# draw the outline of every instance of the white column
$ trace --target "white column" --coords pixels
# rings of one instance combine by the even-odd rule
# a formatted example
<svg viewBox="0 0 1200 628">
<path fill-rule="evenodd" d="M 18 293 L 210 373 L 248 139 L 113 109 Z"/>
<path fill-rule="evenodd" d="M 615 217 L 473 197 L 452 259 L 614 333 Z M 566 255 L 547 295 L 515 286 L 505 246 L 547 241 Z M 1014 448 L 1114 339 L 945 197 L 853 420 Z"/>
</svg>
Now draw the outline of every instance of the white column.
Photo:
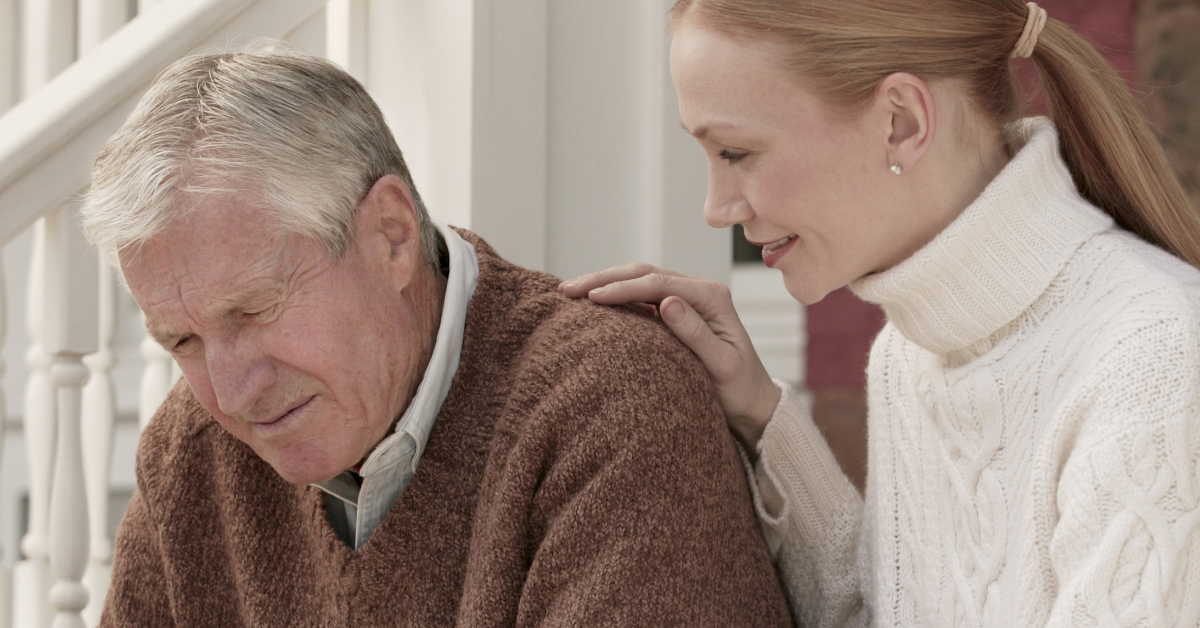
<svg viewBox="0 0 1200 628">
<path fill-rule="evenodd" d="M 115 391 L 111 374 L 115 359 L 112 344 L 115 331 L 116 310 L 113 273 L 101 259 L 98 264 L 99 311 L 99 351 L 83 358 L 90 372 L 88 382 L 82 393 L 83 401 L 81 421 L 83 456 L 90 530 L 90 557 L 83 581 L 89 592 L 89 602 L 83 614 L 87 626 L 98 626 L 111 575 L 112 544 L 107 534 L 108 509 L 115 412 Z M 80 56 L 89 54 L 126 22 L 126 0 L 79 0 L 78 44 Z"/>
<path fill-rule="evenodd" d="M 368 5 L 367 0 L 330 0 L 325 8 L 326 38 L 326 58 L 336 63 L 361 82 L 366 82 L 368 57 L 367 51 Z"/>
<path fill-rule="evenodd" d="M 49 597 L 55 612 L 52 628 L 86 628 L 81 613 L 88 602 L 88 592 L 81 582 L 88 559 L 89 536 L 87 503 L 81 441 L 81 397 L 89 372 L 82 358 L 98 349 L 98 255 L 86 242 L 73 208 L 55 211 L 46 216 L 46 348 L 54 358 L 50 376 L 57 391 L 58 413 L 58 446 L 56 451 L 49 531 L 49 556 L 55 580 Z"/>
<path fill-rule="evenodd" d="M 29 376 L 24 393 L 23 414 L 23 430 L 29 470 L 29 515 L 26 533 L 20 543 L 25 558 L 14 567 L 14 619 L 16 628 L 45 628 L 50 620 L 48 597 L 50 582 L 47 542 L 51 480 L 54 462 L 56 426 L 55 419 L 55 394 L 49 375 L 50 359 L 44 347 L 45 299 L 45 221 L 40 219 L 34 228 L 26 302 L 26 323 L 30 344 L 26 352 L 26 360 Z"/>
<path fill-rule="evenodd" d="M 728 283 L 732 261 L 732 238 L 728 230 L 711 229 L 702 218 L 707 185 L 707 169 L 702 149 L 680 128 L 678 107 L 668 65 L 667 13 L 671 0 L 610 0 L 602 3 L 571 0 L 550 0 L 549 27 L 548 124 L 546 251 L 548 271 L 564 278 L 632 261 L 644 261 Z"/>
</svg>

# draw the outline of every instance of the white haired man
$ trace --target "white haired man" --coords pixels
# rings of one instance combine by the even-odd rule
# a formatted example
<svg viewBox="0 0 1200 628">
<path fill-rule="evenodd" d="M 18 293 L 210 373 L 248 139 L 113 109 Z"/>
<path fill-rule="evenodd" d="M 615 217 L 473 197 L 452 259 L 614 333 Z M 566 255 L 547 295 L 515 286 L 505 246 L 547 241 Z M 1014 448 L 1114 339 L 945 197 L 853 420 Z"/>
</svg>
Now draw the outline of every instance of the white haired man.
<svg viewBox="0 0 1200 628">
<path fill-rule="evenodd" d="M 705 373 L 693 356 L 653 321 L 630 311 L 601 308 L 557 295 L 555 278 L 512 266 L 468 231 L 445 228 L 429 219 L 382 115 L 360 85 L 327 61 L 287 52 L 251 52 L 186 58 L 166 70 L 97 159 L 83 217 L 89 238 L 118 263 L 155 339 L 172 353 L 185 375 L 141 437 L 137 462 L 138 488 L 119 532 L 103 626 L 311 626 L 788 625 L 788 611 L 753 516 L 743 468 Z"/>
</svg>

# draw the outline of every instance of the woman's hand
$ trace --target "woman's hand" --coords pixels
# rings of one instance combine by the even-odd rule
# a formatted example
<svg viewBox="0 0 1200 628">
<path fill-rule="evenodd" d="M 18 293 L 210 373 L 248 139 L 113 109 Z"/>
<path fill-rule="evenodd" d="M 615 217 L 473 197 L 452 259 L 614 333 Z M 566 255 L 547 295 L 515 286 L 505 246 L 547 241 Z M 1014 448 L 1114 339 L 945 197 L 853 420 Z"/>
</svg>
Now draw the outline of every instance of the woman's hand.
<svg viewBox="0 0 1200 628">
<path fill-rule="evenodd" d="M 559 291 L 570 297 L 586 297 L 597 304 L 656 304 L 660 316 L 670 330 L 699 357 L 709 373 L 730 426 L 752 456 L 764 429 L 778 404 L 781 393 L 769 377 L 733 307 L 729 289 L 721 283 L 684 275 L 642 263 L 634 263 L 588 274 L 560 284 Z"/>
</svg>

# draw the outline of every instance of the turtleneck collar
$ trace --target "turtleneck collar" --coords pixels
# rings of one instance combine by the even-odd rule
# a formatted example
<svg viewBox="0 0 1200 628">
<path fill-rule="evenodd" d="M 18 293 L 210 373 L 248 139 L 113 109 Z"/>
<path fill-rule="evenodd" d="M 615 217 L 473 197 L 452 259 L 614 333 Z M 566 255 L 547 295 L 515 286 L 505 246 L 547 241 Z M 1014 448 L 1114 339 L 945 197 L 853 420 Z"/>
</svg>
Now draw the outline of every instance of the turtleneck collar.
<svg viewBox="0 0 1200 628">
<path fill-rule="evenodd" d="M 943 354 L 966 347 L 990 336 L 1015 319 L 1041 296 L 1084 240 L 1113 226 L 1111 218 L 1081 198 L 1059 153 L 1057 131 L 1045 117 L 1019 121 L 1016 131 L 1025 146 L 962 214 L 922 249 L 891 269 L 860 278 L 851 284 L 852 291 L 864 300 L 881 305 L 891 323 L 908 339 L 931 352 Z"/>
</svg>

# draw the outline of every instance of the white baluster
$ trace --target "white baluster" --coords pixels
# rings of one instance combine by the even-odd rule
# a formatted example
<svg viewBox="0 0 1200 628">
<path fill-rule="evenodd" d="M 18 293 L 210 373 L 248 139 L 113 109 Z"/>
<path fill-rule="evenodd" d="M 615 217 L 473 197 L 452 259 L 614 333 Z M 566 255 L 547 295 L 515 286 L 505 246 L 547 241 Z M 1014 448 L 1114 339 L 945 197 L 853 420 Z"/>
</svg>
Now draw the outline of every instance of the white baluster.
<svg viewBox="0 0 1200 628">
<path fill-rule="evenodd" d="M 102 260 L 99 264 L 99 351 L 84 358 L 84 364 L 89 368 L 90 377 L 83 391 L 82 440 L 90 530 L 90 557 L 83 581 L 89 592 L 89 603 L 82 614 L 88 626 L 98 625 L 111 577 L 112 544 L 107 533 L 109 495 L 115 412 L 115 391 L 111 374 L 115 359 L 112 344 L 115 331 L 116 312 L 113 273 Z M 79 55 L 87 55 L 124 24 L 127 16 L 126 0 L 79 0 Z"/>
<path fill-rule="evenodd" d="M 115 332 L 116 311 L 114 278 L 111 269 L 101 262 L 99 277 L 99 351 L 83 358 L 90 371 L 90 377 L 83 391 L 82 435 L 90 529 L 90 559 L 83 581 L 89 592 L 89 603 L 84 612 L 84 618 L 88 626 L 98 625 L 111 577 L 112 546 L 107 530 L 109 494 L 115 413 L 115 391 L 111 374 L 115 359 L 112 345 Z"/>
<path fill-rule="evenodd" d="M 50 621 L 48 598 L 50 583 L 47 543 L 51 477 L 54 461 L 56 427 L 55 420 L 55 396 L 49 373 L 50 357 L 45 351 L 43 341 L 45 305 L 45 220 L 39 220 L 34 226 L 26 304 L 26 323 L 30 341 L 26 354 L 29 377 L 24 394 L 23 415 L 24 433 L 29 471 L 29 514 L 27 530 L 20 544 L 25 558 L 14 567 L 14 612 L 15 628 L 44 628 Z"/>
<path fill-rule="evenodd" d="M 172 370 L 173 362 L 171 355 L 154 340 L 147 336 L 141 341 L 140 354 L 145 363 L 140 385 L 139 408 L 139 426 L 144 428 L 165 399 L 173 384 Z"/>
<path fill-rule="evenodd" d="M 126 22 L 128 6 L 125 0 L 78 0 L 78 50 L 81 57 L 97 47 L 109 36 L 120 28 Z"/>
<path fill-rule="evenodd" d="M 143 14 L 154 6 L 161 3 L 163 0 L 137 0 L 137 12 L 139 16 Z"/>
<path fill-rule="evenodd" d="M 0 628 L 8 628 L 11 617 L 9 598 L 11 591 L 7 570 L 2 566 L 4 554 L 4 547 L 0 543 Z M 2 383 L 6 368 L 2 353 L 7 329 L 7 315 L 6 292 L 2 259 L 0 257 L 0 383 Z M 4 387 L 0 386 L 0 467 L 2 467 L 5 431 L 6 400 L 3 391 Z"/>
<path fill-rule="evenodd" d="M 30 346 L 25 356 L 30 373 L 25 392 L 23 425 L 28 457 L 30 484 L 28 531 L 20 545 L 26 558 L 14 568 L 14 616 L 16 628 L 44 628 L 50 621 L 48 594 L 51 580 L 47 543 L 51 481 L 54 464 L 56 430 L 55 395 L 49 372 L 50 358 L 43 347 L 45 220 L 39 220 L 35 227 L 34 248 L 31 257 L 27 309 Z M 72 62 L 75 50 L 75 0 L 39 0 L 22 4 L 22 92 L 26 97 L 36 91 Z"/>
<path fill-rule="evenodd" d="M 95 352 L 98 347 L 98 255 L 86 242 L 74 212 L 61 209 L 46 216 L 46 331 L 46 348 L 54 359 L 50 374 L 57 393 L 59 427 L 50 513 L 49 538 L 50 562 L 55 580 L 49 596 L 55 611 L 52 628 L 87 628 L 81 614 L 88 602 L 88 592 L 81 582 L 88 559 L 89 533 L 87 500 L 81 446 L 81 391 L 90 376 L 82 356 Z"/>
<path fill-rule="evenodd" d="M 23 65 L 23 96 L 28 97 L 74 61 L 75 41 L 76 0 L 39 0 L 23 3 L 23 29 L 25 40 L 22 57 Z"/>
</svg>

